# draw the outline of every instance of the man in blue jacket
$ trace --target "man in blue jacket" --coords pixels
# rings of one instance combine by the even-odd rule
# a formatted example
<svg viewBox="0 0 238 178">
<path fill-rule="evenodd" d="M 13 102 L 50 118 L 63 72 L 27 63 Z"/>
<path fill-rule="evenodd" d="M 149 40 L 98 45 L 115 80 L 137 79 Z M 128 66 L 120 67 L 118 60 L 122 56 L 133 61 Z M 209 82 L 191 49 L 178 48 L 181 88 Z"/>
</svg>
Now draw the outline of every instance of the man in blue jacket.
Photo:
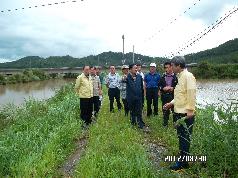
<svg viewBox="0 0 238 178">
<path fill-rule="evenodd" d="M 144 94 L 143 87 L 143 80 L 141 76 L 142 75 L 137 74 L 137 68 L 136 64 L 131 64 L 129 67 L 130 72 L 127 77 L 126 97 L 126 99 L 127 99 L 130 111 L 131 122 L 133 125 L 138 124 L 139 128 L 141 128 L 141 130 L 144 126 L 144 123 L 142 119 L 142 106 L 143 92 Z"/>
<path fill-rule="evenodd" d="M 154 115 L 158 115 L 158 97 L 160 94 L 159 88 L 160 74 L 156 72 L 156 65 L 155 63 L 151 63 L 150 66 L 150 72 L 146 74 L 144 79 L 145 87 L 145 92 L 147 103 L 147 115 L 149 118 L 152 114 L 152 111 L 151 106 L 153 102 L 154 110 Z"/>
</svg>

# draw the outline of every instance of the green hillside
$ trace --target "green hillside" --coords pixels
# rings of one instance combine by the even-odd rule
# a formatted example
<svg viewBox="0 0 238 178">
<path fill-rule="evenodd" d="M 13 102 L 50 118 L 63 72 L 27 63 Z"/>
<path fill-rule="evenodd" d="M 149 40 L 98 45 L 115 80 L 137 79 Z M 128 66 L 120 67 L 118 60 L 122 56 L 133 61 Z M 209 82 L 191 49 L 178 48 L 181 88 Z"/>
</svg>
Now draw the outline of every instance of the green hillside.
<svg viewBox="0 0 238 178">
<path fill-rule="evenodd" d="M 80 58 L 75 58 L 68 55 L 66 56 L 53 56 L 46 58 L 39 57 L 37 56 L 30 56 L 19 59 L 19 60 L 0 64 L 0 68 L 50 68 L 71 67 L 81 67 L 84 65 L 96 65 L 107 66 L 111 64 L 116 65 L 122 65 L 122 57 L 123 57 L 122 53 L 118 52 L 114 52 L 108 51 L 110 52 L 104 52 L 98 55 L 91 55 L 86 57 Z M 162 58 L 155 58 L 138 54 L 135 54 L 135 63 L 147 64 L 151 62 L 158 62 L 162 60 Z M 132 63 L 132 58 L 133 54 L 131 53 L 126 53 L 124 57 L 126 59 L 125 64 L 129 64 Z"/>
<path fill-rule="evenodd" d="M 47 58 L 43 58 L 38 56 L 28 56 L 15 61 L 4 63 L 0 63 L 0 68 L 49 68 L 72 67 L 81 67 L 84 65 L 94 65 L 109 66 L 110 64 L 117 65 L 122 65 L 123 54 L 120 52 L 114 52 L 108 51 L 110 52 L 104 52 L 100 54 L 96 55 L 90 55 L 86 57 L 79 58 L 75 58 L 68 55 L 66 56 L 52 56 Z M 196 53 L 185 55 L 187 63 L 200 63 L 204 61 L 211 63 L 222 64 L 231 64 L 238 63 L 238 39 L 234 39 L 222 44 L 215 48 L 210 49 Z M 162 63 L 168 59 L 159 57 L 152 57 L 139 54 L 135 54 L 135 63 L 139 63 L 147 65 L 151 62 Z M 126 53 L 124 57 L 126 59 L 125 64 L 129 64 L 132 63 L 132 59 L 133 53 Z"/>
<path fill-rule="evenodd" d="M 185 56 L 188 62 L 189 63 L 194 62 L 199 63 L 203 61 L 206 61 L 210 63 L 215 63 L 219 64 L 220 63 L 224 64 L 231 63 L 238 63 L 238 38 L 231 40 L 224 43 L 215 48 L 210 49 L 196 53 L 187 55 Z"/>
</svg>

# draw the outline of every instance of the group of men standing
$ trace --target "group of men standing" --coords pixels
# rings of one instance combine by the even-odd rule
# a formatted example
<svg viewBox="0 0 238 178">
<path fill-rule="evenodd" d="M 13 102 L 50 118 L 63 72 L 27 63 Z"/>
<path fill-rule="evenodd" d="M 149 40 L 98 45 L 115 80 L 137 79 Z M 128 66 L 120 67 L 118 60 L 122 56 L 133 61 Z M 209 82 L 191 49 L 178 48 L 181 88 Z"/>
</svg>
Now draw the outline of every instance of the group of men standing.
<svg viewBox="0 0 238 178">
<path fill-rule="evenodd" d="M 114 99 L 116 99 L 118 110 L 121 110 L 122 106 L 120 99 L 121 96 L 123 103 L 126 117 L 130 111 L 131 121 L 132 124 L 138 124 L 139 128 L 143 128 L 144 124 L 142 117 L 142 112 L 144 105 L 144 98 L 146 98 L 147 114 L 148 117 L 152 116 L 152 113 L 154 116 L 158 115 L 158 99 L 161 94 L 162 103 L 164 104 L 173 100 L 173 90 L 177 83 L 177 79 L 175 74 L 173 73 L 171 63 L 167 61 L 164 65 L 165 69 L 165 74 L 161 77 L 159 73 L 156 72 L 156 64 L 151 62 L 149 72 L 145 74 L 141 71 L 141 64 L 132 64 L 128 66 L 123 64 L 122 69 L 122 74 L 121 78 L 115 70 L 115 66 L 110 66 L 110 72 L 106 78 L 106 84 L 108 88 L 108 93 L 110 104 L 110 112 L 114 112 L 114 106 L 113 108 Z M 164 117 L 164 126 L 167 126 L 168 124 L 169 115 L 170 111 L 163 109 Z M 153 104 L 153 110 L 151 109 Z"/>
<path fill-rule="evenodd" d="M 154 116 L 158 115 L 158 99 L 161 95 L 163 116 L 163 126 L 167 127 L 170 113 L 171 110 L 173 114 L 173 122 L 175 122 L 183 117 L 187 118 L 185 121 L 187 128 L 182 125 L 177 126 L 177 133 L 179 140 L 180 156 L 186 156 L 189 154 L 190 138 L 192 131 L 194 119 L 196 92 L 196 81 L 192 73 L 188 72 L 185 65 L 185 59 L 181 56 L 177 56 L 172 59 L 172 62 L 165 62 L 164 67 L 165 73 L 161 76 L 156 71 L 156 63 L 150 63 L 150 70 L 145 76 L 141 70 L 141 65 L 132 64 L 128 66 L 123 64 L 122 69 L 122 77 L 116 71 L 115 66 L 111 65 L 109 74 L 105 77 L 105 82 L 108 89 L 108 93 L 110 104 L 109 112 L 115 112 L 113 104 L 115 98 L 119 110 L 123 109 L 120 100 L 121 97 L 123 103 L 126 117 L 130 114 L 131 124 L 136 125 L 142 129 L 145 125 L 142 118 L 142 112 L 144 105 L 144 97 L 146 98 L 147 116 L 149 117 L 153 114 Z M 91 123 L 92 112 L 96 116 L 99 111 L 100 105 L 100 97 L 102 94 L 102 79 L 100 79 L 100 68 L 85 66 L 83 69 L 83 73 L 77 78 L 75 88 L 80 98 L 80 105 L 81 113 L 80 115 L 87 125 Z M 170 168 L 175 170 L 187 167 L 188 163 L 184 160 L 182 161 L 177 161 L 175 166 Z M 151 107 L 153 103 L 153 112 Z"/>
</svg>

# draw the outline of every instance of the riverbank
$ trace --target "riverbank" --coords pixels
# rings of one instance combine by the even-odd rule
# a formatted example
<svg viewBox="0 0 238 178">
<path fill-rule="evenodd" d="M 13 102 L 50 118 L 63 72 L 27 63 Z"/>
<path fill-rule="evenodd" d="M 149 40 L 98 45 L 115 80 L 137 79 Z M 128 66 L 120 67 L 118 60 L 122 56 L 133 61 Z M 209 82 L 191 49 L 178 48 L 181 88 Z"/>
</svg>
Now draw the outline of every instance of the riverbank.
<svg viewBox="0 0 238 178">
<path fill-rule="evenodd" d="M 82 132 L 81 123 L 79 117 L 79 100 L 73 90 L 73 84 L 62 88 L 54 97 L 46 101 L 40 101 L 29 100 L 20 108 L 14 106 L 1 110 L 0 115 L 1 126 L 0 137 L 0 177 L 8 176 L 13 177 L 48 177 L 62 175 L 57 171 L 76 150 L 76 142 L 81 138 Z M 160 108 L 160 116 L 149 118 L 144 117 L 145 122 L 148 126 L 150 131 L 146 133 L 130 125 L 129 118 L 124 116 L 123 112 L 108 113 L 108 99 L 105 93 L 103 105 L 98 118 L 96 122 L 89 127 L 87 141 L 87 145 L 73 173 L 74 177 L 113 177 L 114 175 L 118 177 L 178 177 L 178 173 L 172 173 L 168 168 L 171 163 L 161 160 L 157 166 L 154 162 L 157 157 L 163 158 L 168 155 L 176 156 L 178 152 L 177 138 L 176 131 L 173 129 L 171 119 L 168 128 L 164 128 L 162 125 L 161 105 Z M 229 109 L 225 110 L 217 109 L 218 116 L 223 120 L 225 124 L 220 124 L 213 120 L 213 115 L 214 107 L 210 107 L 205 109 L 198 109 L 192 137 L 191 151 L 192 155 L 197 155 L 206 156 L 206 162 L 202 163 L 198 162 L 190 163 L 190 168 L 180 174 L 180 177 L 235 177 L 238 172 L 237 168 L 238 154 L 236 150 L 238 149 L 238 139 L 237 134 L 238 123 L 231 119 L 237 112 L 237 107 L 233 107 L 233 111 Z M 165 148 L 158 151 L 157 149 L 160 144 Z M 153 148 L 147 148 L 152 144 Z"/>
<path fill-rule="evenodd" d="M 48 74 L 44 73 L 44 71 L 36 69 L 31 69 L 33 70 L 27 69 L 23 71 L 22 74 L 16 74 L 8 76 L 2 75 L 0 75 L 0 85 L 12 84 L 21 83 L 26 83 L 34 81 L 40 81 L 52 79 L 63 78 L 63 76 L 56 74 Z"/>
<path fill-rule="evenodd" d="M 201 62 L 198 66 L 191 69 L 191 71 L 197 79 L 237 79 L 238 77 L 238 65 L 237 63 L 231 64 L 213 64 L 206 62 Z"/>
<path fill-rule="evenodd" d="M 21 107 L 10 106 L 0 111 L 0 124 L 1 128 L 0 133 L 0 177 L 4 177 L 8 176 L 13 177 L 47 177 L 54 174 L 56 169 L 75 148 L 75 140 L 81 135 L 81 123 L 79 117 L 79 100 L 74 93 L 71 86 L 65 86 L 52 98 L 46 101 L 41 101 L 29 100 Z"/>
</svg>

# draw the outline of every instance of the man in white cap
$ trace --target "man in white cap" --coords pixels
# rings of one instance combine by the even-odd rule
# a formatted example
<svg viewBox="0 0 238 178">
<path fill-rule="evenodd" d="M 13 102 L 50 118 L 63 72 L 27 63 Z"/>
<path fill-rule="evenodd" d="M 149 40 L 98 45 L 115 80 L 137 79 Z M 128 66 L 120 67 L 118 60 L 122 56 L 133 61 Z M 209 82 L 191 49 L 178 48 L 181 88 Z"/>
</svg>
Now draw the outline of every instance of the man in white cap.
<svg viewBox="0 0 238 178">
<path fill-rule="evenodd" d="M 129 108 L 128 103 L 126 98 L 126 94 L 127 76 L 129 72 L 129 66 L 125 65 L 122 66 L 122 71 L 123 75 L 121 77 L 120 86 L 121 96 L 124 107 L 125 112 L 125 116 L 128 116 L 129 112 Z"/>
<path fill-rule="evenodd" d="M 150 72 L 146 74 L 144 79 L 145 87 L 145 94 L 147 102 L 147 115 L 149 118 L 152 114 L 152 111 L 151 106 L 153 102 L 154 110 L 154 115 L 158 115 L 158 104 L 159 88 L 160 74 L 156 72 L 156 65 L 155 63 L 151 63 L 150 66 Z"/>
</svg>

